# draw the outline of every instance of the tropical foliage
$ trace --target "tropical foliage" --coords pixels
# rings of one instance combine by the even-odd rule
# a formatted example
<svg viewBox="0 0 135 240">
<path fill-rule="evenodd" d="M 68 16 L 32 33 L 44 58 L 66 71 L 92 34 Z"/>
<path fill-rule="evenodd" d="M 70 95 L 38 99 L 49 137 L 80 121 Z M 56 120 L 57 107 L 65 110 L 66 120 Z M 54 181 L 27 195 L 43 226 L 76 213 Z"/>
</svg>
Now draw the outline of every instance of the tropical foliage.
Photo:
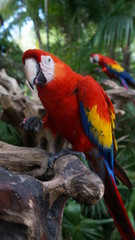
<svg viewBox="0 0 135 240">
<path fill-rule="evenodd" d="M 49 43 L 50 51 L 58 56 L 75 70 L 83 74 L 90 74 L 94 77 L 101 83 L 105 76 L 95 71 L 96 65 L 89 64 L 89 55 L 93 52 L 97 52 L 111 56 L 121 63 L 124 67 L 130 71 L 131 75 L 135 78 L 135 49 L 134 45 L 135 39 L 135 0 L 74 0 L 76 1 L 68 0 L 48 0 L 49 4 L 48 9 L 48 26 L 46 22 L 46 16 L 44 11 L 45 5 L 45 1 L 41 0 L 37 1 L 31 0 L 0 0 L 0 69 L 4 67 L 10 75 L 15 77 L 21 85 L 24 85 L 24 75 L 21 60 L 22 53 L 21 44 L 18 46 L 19 41 L 16 37 L 16 32 L 21 31 L 30 22 L 32 22 L 32 29 L 30 33 L 36 47 L 47 49 L 47 43 L 46 28 L 49 27 Z M 86 239 L 119 240 L 120 238 L 113 222 L 108 215 L 104 204 L 102 200 L 95 206 L 90 207 L 82 206 L 70 200 L 67 204 L 65 209 L 62 226 L 63 239 L 81 240 Z M 125 110 L 125 115 L 121 116 L 118 115 L 116 119 L 116 136 L 118 140 L 119 151 L 117 158 L 126 171 L 135 188 L 135 110 L 134 99 L 127 104 L 123 104 L 123 110 Z M 119 188 L 124 201 L 131 221 L 135 228 L 135 191 L 129 192 L 129 190 L 120 183 Z M 21 143 L 16 130 L 12 129 L 10 125 L 6 125 L 4 122 L 0 122 L 1 134 L 1 140 L 18 145 L 22 144 Z M 25 42 L 27 42 L 30 36 L 29 35 Z"/>
</svg>

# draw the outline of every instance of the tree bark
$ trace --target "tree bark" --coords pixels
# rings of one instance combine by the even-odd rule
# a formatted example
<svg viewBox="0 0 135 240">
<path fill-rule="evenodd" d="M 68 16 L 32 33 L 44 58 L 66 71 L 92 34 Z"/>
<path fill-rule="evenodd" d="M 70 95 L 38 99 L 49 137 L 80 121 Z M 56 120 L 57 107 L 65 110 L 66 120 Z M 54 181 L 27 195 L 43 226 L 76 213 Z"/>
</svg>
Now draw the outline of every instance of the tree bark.
<svg viewBox="0 0 135 240">
<path fill-rule="evenodd" d="M 56 160 L 53 170 L 48 169 L 48 164 L 49 154 L 43 150 L 29 148 L 17 147 L 0 142 L 0 218 L 0 239 L 5 240 L 3 239 L 38 240 L 53 240 L 57 239 L 61 223 L 64 206 L 68 198 L 72 198 L 81 203 L 88 205 L 94 204 L 104 195 L 104 187 L 100 178 L 89 169 L 84 166 L 80 160 L 75 156 L 70 154 L 62 156 Z"/>
<path fill-rule="evenodd" d="M 103 84 L 111 89 L 107 90 L 106 91 L 106 92 L 109 97 L 113 103 L 113 105 L 115 109 L 115 112 L 118 116 L 118 114 L 121 115 L 125 114 L 125 110 L 124 112 L 123 106 L 127 104 L 129 101 L 133 102 L 134 105 L 135 103 L 135 97 L 134 99 L 135 94 L 135 90 L 129 88 L 128 91 L 123 87 L 119 86 L 116 82 L 113 81 L 108 79 L 108 80 L 103 81 Z"/>
</svg>

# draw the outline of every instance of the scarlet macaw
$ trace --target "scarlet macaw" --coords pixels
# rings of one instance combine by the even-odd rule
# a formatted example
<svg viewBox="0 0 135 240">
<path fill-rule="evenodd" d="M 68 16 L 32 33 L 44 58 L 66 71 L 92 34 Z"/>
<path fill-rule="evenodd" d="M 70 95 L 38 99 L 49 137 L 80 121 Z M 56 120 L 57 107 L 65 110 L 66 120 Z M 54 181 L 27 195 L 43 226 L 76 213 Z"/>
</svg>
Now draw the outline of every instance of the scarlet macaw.
<svg viewBox="0 0 135 240">
<path fill-rule="evenodd" d="M 39 97 L 47 113 L 46 117 L 41 121 L 36 119 L 34 120 L 30 118 L 24 121 L 22 125 L 25 130 L 31 129 L 36 130 L 43 126 L 48 128 L 55 132 L 60 133 L 62 137 L 68 140 L 72 145 L 74 151 L 80 151 L 84 152 L 88 160 L 90 168 L 98 174 L 104 182 L 105 188 L 104 198 L 110 213 L 113 217 L 119 231 L 124 240 L 135 240 L 135 233 L 132 227 L 116 185 L 115 174 L 119 178 L 130 188 L 133 187 L 124 171 L 115 160 L 114 157 L 117 146 L 114 134 L 114 128 L 115 114 L 113 106 L 109 98 L 99 84 L 90 76 L 83 76 L 75 72 L 67 65 L 55 56 L 42 50 L 31 49 L 24 52 L 22 60 L 25 66 L 25 71 L 28 81 L 32 88 L 36 85 Z"/>
<path fill-rule="evenodd" d="M 128 86 L 135 87 L 135 81 L 127 71 L 122 67 L 120 65 L 118 62 L 108 57 L 104 56 L 100 54 L 95 53 L 90 55 L 90 62 L 92 63 L 94 62 L 98 63 L 101 67 L 103 72 L 109 76 L 110 78 L 114 78 L 120 80 L 121 85 L 127 89 L 128 91 Z"/>
</svg>

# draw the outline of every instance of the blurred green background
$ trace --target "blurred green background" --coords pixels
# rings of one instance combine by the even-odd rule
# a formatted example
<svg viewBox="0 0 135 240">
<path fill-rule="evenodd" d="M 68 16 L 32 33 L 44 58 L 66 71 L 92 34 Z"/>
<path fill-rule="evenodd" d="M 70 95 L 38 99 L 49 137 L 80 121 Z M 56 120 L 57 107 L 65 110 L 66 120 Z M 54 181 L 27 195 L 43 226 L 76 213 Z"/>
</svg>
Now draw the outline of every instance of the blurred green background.
<svg viewBox="0 0 135 240">
<path fill-rule="evenodd" d="M 22 90 L 25 89 L 25 93 L 29 94 L 28 88 L 26 91 L 23 65 L 21 60 L 23 51 L 29 48 L 40 48 L 47 50 L 56 55 L 62 60 L 72 67 L 72 69 L 82 74 L 87 74 L 91 75 L 102 84 L 102 80 L 108 78 L 102 73 L 95 72 L 96 64 L 90 64 L 89 59 L 90 53 L 97 52 L 111 57 L 118 61 L 135 79 L 135 1 L 129 0 L 64 0 L 40 0 L 36 1 L 32 0 L 0 0 L 0 69 L 5 68 L 8 74 L 16 78 Z M 82 206 L 70 199 L 67 204 L 64 213 L 62 228 L 63 240 L 86 240 L 88 239 L 95 240 L 99 239 L 104 240 L 119 240 L 120 237 L 112 220 L 107 213 L 106 208 L 102 200 L 97 205 L 90 207 Z M 119 151 L 117 158 L 127 173 L 135 188 L 135 107 L 134 102 L 129 100 L 129 102 L 121 106 L 126 113 L 122 116 L 116 116 L 116 138 L 122 140 L 118 142 Z M 130 191 L 120 183 L 118 187 L 122 196 L 124 202 L 129 216 L 132 223 L 135 229 L 135 191 Z M 2 121 L 0 123 L 0 140 L 17 145 L 22 145 L 21 140 L 16 129 Z M 46 4 L 48 4 L 48 22 L 47 19 L 47 11 Z M 123 137 L 128 134 L 127 138 Z M 47 37 L 49 40 L 47 43 Z"/>
</svg>

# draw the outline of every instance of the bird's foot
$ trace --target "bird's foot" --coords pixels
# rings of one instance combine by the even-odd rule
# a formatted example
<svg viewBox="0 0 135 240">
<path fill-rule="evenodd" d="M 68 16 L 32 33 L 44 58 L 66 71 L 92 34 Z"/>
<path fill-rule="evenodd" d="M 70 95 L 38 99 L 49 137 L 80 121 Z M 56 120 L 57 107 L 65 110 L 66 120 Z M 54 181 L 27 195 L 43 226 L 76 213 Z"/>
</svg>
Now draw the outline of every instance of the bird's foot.
<svg viewBox="0 0 135 240">
<path fill-rule="evenodd" d="M 96 67 L 95 70 L 95 72 L 100 73 L 102 72 L 101 68 Z"/>
<path fill-rule="evenodd" d="M 29 131 L 30 129 L 30 131 L 39 132 L 42 128 L 43 130 L 43 123 L 38 117 L 34 116 L 32 117 L 26 118 L 20 123 L 20 127 L 24 129 L 25 131 Z"/>
<path fill-rule="evenodd" d="M 82 159 L 83 162 L 86 158 L 84 153 L 83 152 L 73 151 L 69 149 L 66 150 L 63 150 L 58 153 L 54 154 L 51 154 L 53 155 L 49 158 L 48 163 L 48 167 L 51 169 L 53 169 L 55 162 L 57 159 L 58 158 L 64 155 L 71 154 L 76 156 Z"/>
</svg>

